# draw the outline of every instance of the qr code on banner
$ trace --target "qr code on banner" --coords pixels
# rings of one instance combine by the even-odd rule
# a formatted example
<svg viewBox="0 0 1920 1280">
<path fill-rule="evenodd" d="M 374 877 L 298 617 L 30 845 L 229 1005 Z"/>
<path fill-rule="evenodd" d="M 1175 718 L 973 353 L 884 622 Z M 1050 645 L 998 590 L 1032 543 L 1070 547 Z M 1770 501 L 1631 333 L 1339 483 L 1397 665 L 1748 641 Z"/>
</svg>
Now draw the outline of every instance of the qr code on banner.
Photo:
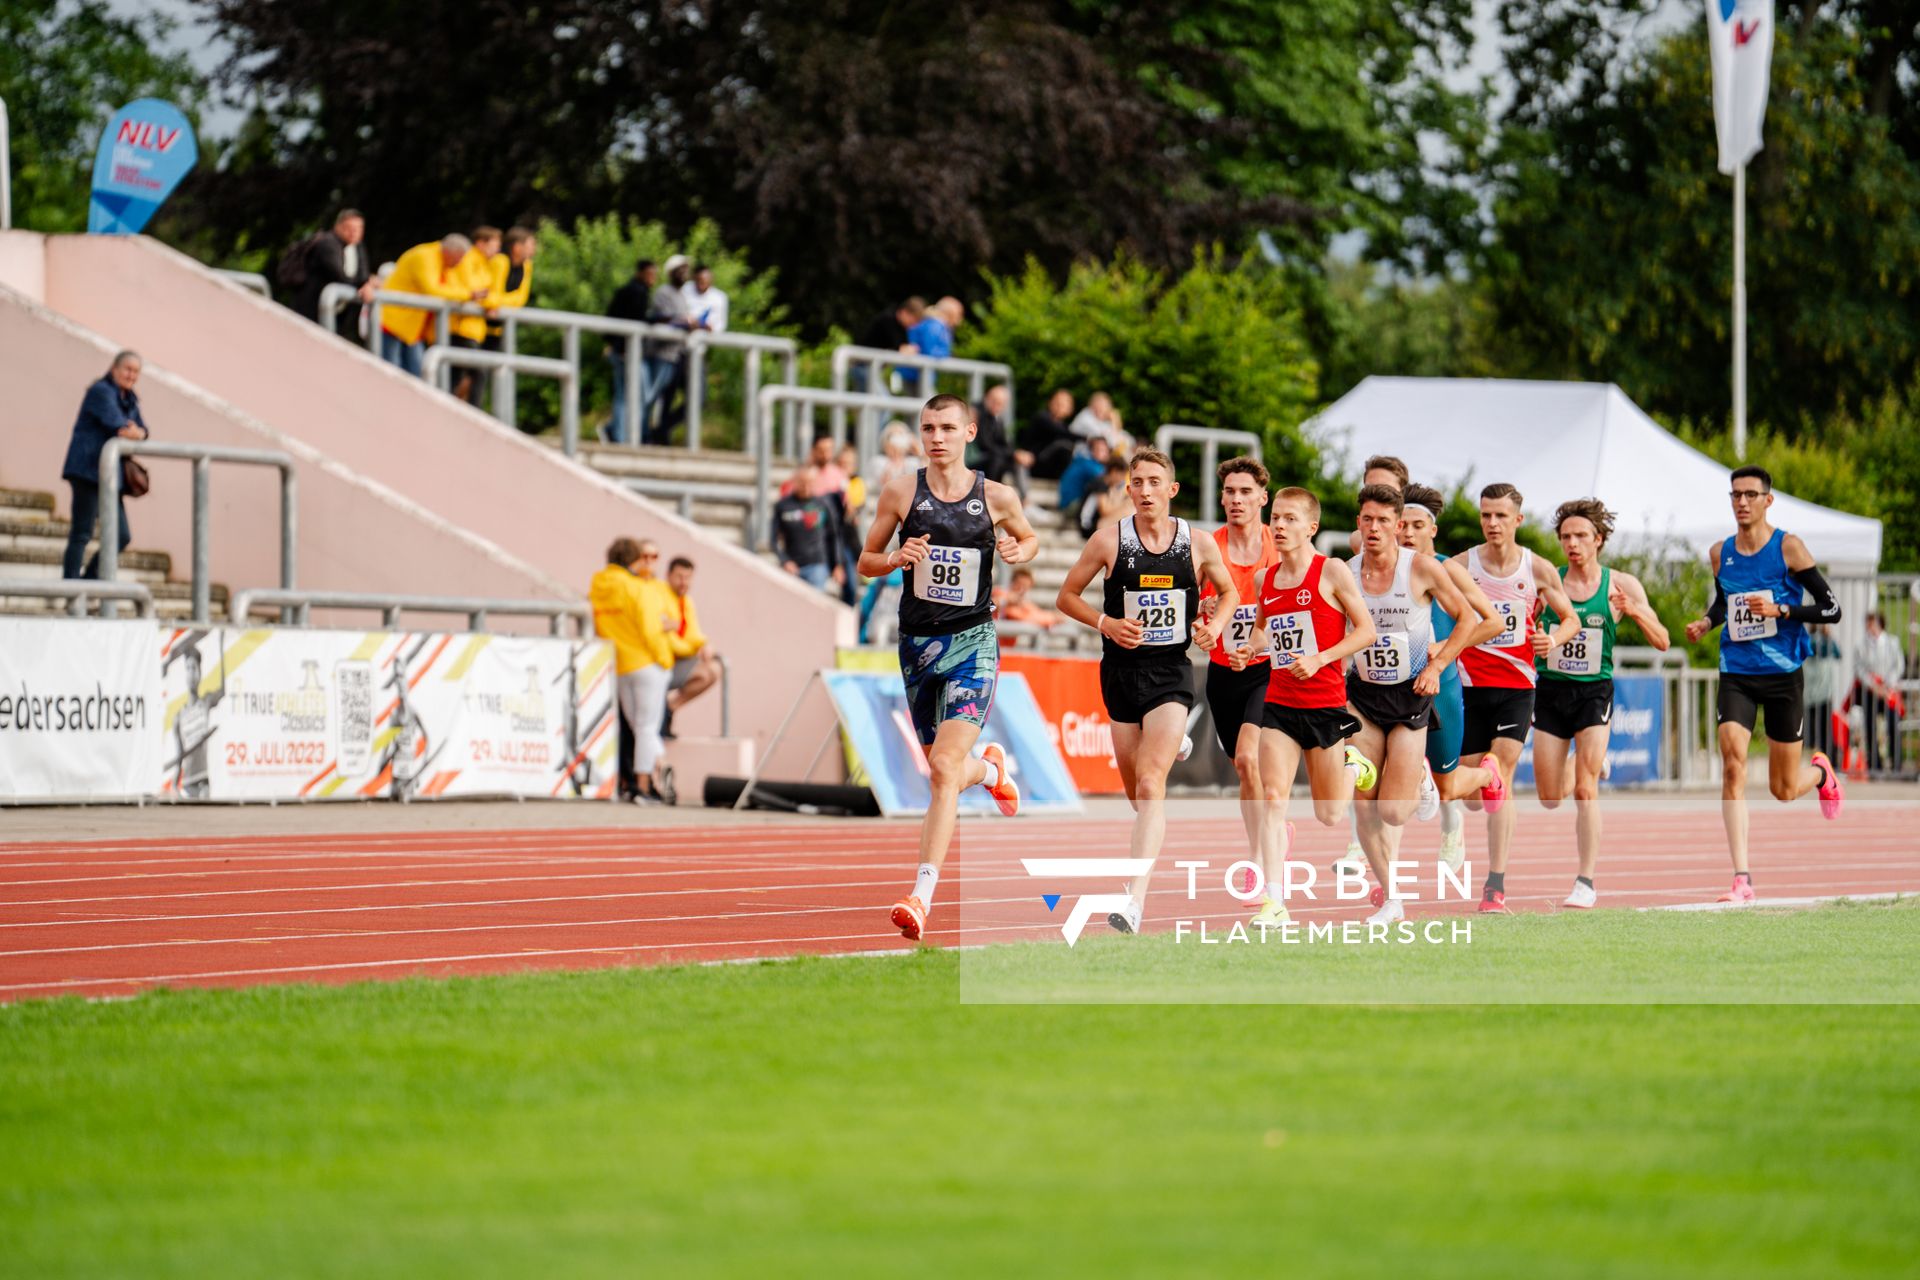
<svg viewBox="0 0 1920 1280">
<path fill-rule="evenodd" d="M 335 756 L 339 775 L 353 778 L 365 772 L 370 762 L 372 738 L 372 688 L 373 674 L 371 664 L 363 661 L 349 661 L 336 664 L 334 673 L 337 702 L 336 724 L 339 732 Z"/>
</svg>

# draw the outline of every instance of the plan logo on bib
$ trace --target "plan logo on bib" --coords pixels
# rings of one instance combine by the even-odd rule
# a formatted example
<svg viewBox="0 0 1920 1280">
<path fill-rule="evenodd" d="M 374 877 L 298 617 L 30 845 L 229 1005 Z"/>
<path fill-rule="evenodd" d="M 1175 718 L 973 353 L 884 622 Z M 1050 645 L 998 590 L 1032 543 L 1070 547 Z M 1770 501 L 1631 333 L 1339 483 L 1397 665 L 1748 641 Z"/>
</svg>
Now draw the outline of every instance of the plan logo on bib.
<svg viewBox="0 0 1920 1280">
<path fill-rule="evenodd" d="M 114 114 L 102 135 L 94 164 L 88 226 L 89 233 L 125 235 L 138 234 L 197 161 L 197 148 L 191 124 L 175 105 L 150 97 L 129 103 Z"/>
</svg>

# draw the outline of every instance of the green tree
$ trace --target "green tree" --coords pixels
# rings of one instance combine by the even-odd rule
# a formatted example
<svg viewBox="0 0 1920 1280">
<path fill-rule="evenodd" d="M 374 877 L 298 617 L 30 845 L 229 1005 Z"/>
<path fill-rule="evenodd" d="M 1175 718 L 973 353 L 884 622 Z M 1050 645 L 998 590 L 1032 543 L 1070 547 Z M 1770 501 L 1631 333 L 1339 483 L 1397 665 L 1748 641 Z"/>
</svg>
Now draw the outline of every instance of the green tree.
<svg viewBox="0 0 1920 1280">
<path fill-rule="evenodd" d="M 1216 250 L 1197 253 L 1187 271 L 1172 277 L 1123 254 L 1106 266 L 1083 264 L 1073 268 L 1062 285 L 1035 261 L 1018 275 L 986 277 L 989 293 L 976 323 L 962 331 L 964 355 L 1006 362 L 1017 369 L 1023 403 L 1033 407 L 1054 387 L 1069 387 L 1082 402 L 1096 389 L 1110 393 L 1130 433 L 1149 441 L 1161 423 L 1183 423 L 1249 430 L 1263 437 L 1265 462 L 1280 484 L 1320 476 L 1319 454 L 1298 429 L 1315 404 L 1317 371 L 1303 335 L 1297 306 L 1278 288 L 1275 274 L 1247 264 L 1233 266 Z"/>
<path fill-rule="evenodd" d="M 120 17 L 99 0 L 11 0 L 0 8 L 0 98 L 6 101 L 11 129 L 12 196 L 14 225 L 38 232 L 72 232 L 86 229 L 93 159 L 103 130 L 113 111 L 139 97 L 158 97 L 175 103 L 198 126 L 197 110 L 204 100 L 204 85 L 185 58 L 156 52 L 172 27 L 162 16 Z"/>
<path fill-rule="evenodd" d="M 1522 353 L 1513 374 L 1613 380 L 1641 403 L 1696 420 L 1722 420 L 1730 410 L 1731 182 L 1717 172 L 1705 36 L 1699 23 L 1649 45 L 1631 40 L 1631 20 L 1654 7 L 1650 0 L 1591 6 L 1509 0 L 1502 20 L 1518 44 L 1508 59 L 1517 90 L 1490 160 L 1492 236 L 1475 254 L 1502 333 Z M 1866 403 L 1909 380 L 1920 360 L 1920 148 L 1920 59 L 1911 9 L 1857 3 L 1781 5 L 1763 150 L 1749 167 L 1747 264 L 1751 417 L 1792 435 L 1806 417 Z"/>
</svg>

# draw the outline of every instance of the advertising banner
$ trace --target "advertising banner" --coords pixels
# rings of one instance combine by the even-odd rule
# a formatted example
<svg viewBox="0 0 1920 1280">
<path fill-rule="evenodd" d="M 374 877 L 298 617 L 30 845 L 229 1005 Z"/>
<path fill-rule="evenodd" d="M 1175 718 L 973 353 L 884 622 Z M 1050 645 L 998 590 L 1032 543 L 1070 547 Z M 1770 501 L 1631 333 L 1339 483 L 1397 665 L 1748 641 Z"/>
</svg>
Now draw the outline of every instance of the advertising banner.
<svg viewBox="0 0 1920 1280">
<path fill-rule="evenodd" d="M 170 630 L 161 642 L 158 791 L 167 797 L 223 799 L 411 798 L 447 795 L 609 796 L 613 793 L 617 739 L 611 647 L 602 641 L 549 637 L 419 632 L 363 632 L 220 628 Z"/>
<path fill-rule="evenodd" d="M 1610 775 L 1601 782 L 1602 787 L 1636 786 L 1660 781 L 1664 738 L 1664 682 L 1657 676 L 1616 675 L 1613 680 L 1614 698 L 1608 749 Z M 1528 787 L 1533 786 L 1533 736 L 1531 732 L 1516 770 L 1516 783 Z"/>
<path fill-rule="evenodd" d="M 129 797 L 152 795 L 159 764 L 161 706 L 158 672 L 152 656 L 158 630 L 152 620 L 92 620 L 40 617 L 0 617 L 0 798 L 29 800 Z"/>
<path fill-rule="evenodd" d="M 924 813 L 930 799 L 929 769 L 911 720 L 904 689 L 899 676 L 874 672 L 841 670 L 821 673 L 849 744 L 885 816 L 912 816 Z M 1010 771 L 1022 789 L 1021 812 L 1080 812 L 1082 806 L 1071 776 L 1050 739 L 1043 717 L 1024 678 L 1002 671 L 981 743 L 997 742 L 1004 748 Z M 977 787 L 960 792 L 960 812 L 998 812 L 992 799 Z"/>
<path fill-rule="evenodd" d="M 1002 673 L 1017 672 L 1025 677 L 1050 734 L 1081 795 L 1123 794 L 1124 789 L 1113 753 L 1111 732 L 1099 686 L 1097 657 L 1048 656 L 1003 649 L 1000 665 Z"/>
<path fill-rule="evenodd" d="M 117 110 L 103 132 L 94 161 L 88 231 L 97 234 L 138 234 L 197 161 L 197 147 L 190 123 L 175 105 L 156 99 L 139 99 Z"/>
</svg>

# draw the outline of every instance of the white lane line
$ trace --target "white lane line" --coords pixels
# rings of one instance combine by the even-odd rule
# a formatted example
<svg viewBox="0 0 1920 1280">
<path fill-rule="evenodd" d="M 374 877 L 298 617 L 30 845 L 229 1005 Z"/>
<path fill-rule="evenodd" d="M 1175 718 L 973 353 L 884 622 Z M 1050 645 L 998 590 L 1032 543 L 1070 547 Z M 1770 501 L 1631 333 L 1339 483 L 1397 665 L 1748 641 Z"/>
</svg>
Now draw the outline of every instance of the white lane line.
<svg viewBox="0 0 1920 1280">
<path fill-rule="evenodd" d="M 1860 894 L 1837 894 L 1801 897 L 1762 897 L 1751 903 L 1719 902 L 1690 902 L 1637 908 L 1642 911 L 1655 911 L 1707 912 L 1754 909 L 1772 907 L 1803 907 L 1838 901 L 1861 902 L 1875 902 L 1894 901 L 1915 895 L 1910 891 Z"/>
</svg>

